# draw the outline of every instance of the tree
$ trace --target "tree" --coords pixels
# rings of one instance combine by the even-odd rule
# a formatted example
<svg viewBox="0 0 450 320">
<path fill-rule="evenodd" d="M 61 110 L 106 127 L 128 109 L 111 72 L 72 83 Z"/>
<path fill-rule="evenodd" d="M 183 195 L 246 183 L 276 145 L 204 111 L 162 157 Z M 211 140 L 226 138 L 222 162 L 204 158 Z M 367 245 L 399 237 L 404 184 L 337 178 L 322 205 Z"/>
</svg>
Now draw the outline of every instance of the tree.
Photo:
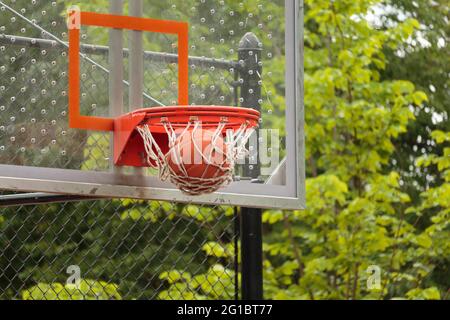
<svg viewBox="0 0 450 320">
<path fill-rule="evenodd" d="M 269 211 L 263 216 L 271 231 L 266 237 L 266 285 L 268 298 L 335 299 L 387 298 L 404 297 L 411 290 L 424 290 L 429 298 L 440 298 L 439 290 L 435 287 L 423 288 L 415 282 L 422 270 L 419 265 L 425 258 L 420 252 L 437 244 L 422 235 L 406 217 L 405 210 L 412 199 L 400 189 L 400 175 L 388 166 L 396 148 L 392 141 L 407 131 L 408 124 L 415 119 L 410 105 L 420 106 L 429 99 L 425 93 L 417 90 L 411 82 L 403 80 L 383 80 L 380 75 L 388 63 L 385 53 L 386 47 L 396 51 L 420 26 L 416 19 L 408 19 L 383 31 L 369 24 L 365 18 L 369 9 L 381 1 L 311 1 L 307 1 L 305 48 L 306 89 L 308 165 L 310 177 L 307 182 L 308 210 L 291 212 Z M 381 286 L 375 291 L 369 289 L 366 284 L 372 265 L 381 268 Z"/>
<path fill-rule="evenodd" d="M 385 28 L 389 25 L 396 24 L 407 17 L 413 17 L 419 21 L 420 26 L 403 45 L 396 49 L 388 48 L 384 50 L 386 57 L 390 62 L 385 70 L 381 72 L 382 79 L 408 79 L 412 82 L 430 98 L 422 107 L 413 109 L 417 120 L 410 123 L 407 132 L 394 141 L 396 149 L 391 168 L 396 168 L 401 174 L 404 184 L 401 188 L 413 196 L 414 201 L 420 201 L 419 194 L 425 190 L 429 185 L 439 185 L 443 180 L 436 167 L 420 168 L 415 165 L 415 159 L 425 154 L 442 153 L 442 146 L 434 143 L 431 135 L 434 130 L 450 131 L 450 127 L 448 103 L 450 99 L 448 66 L 450 65 L 450 49 L 448 45 L 449 41 L 450 27 L 447 20 L 449 7 L 447 1 L 439 0 L 430 2 L 426 1 L 391 0 L 384 3 L 386 9 L 379 22 L 380 26 Z"/>
</svg>

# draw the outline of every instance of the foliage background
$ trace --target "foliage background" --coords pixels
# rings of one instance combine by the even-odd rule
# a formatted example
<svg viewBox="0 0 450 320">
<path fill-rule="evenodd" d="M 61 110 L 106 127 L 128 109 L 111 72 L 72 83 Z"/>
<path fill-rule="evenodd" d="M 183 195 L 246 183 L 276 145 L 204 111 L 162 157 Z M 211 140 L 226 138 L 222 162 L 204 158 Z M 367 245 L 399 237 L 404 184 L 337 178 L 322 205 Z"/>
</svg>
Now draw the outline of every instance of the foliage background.
<svg viewBox="0 0 450 320">
<path fill-rule="evenodd" d="M 445 0 L 305 0 L 305 90 L 307 153 L 307 211 L 268 211 L 264 213 L 264 277 L 265 297 L 271 299 L 448 299 L 450 286 L 450 168 L 449 79 L 448 18 L 449 6 Z M 75 209 L 69 204 L 35 208 L 3 209 L 0 218 L 0 297 L 12 298 L 18 289 L 24 299 L 106 298 L 111 299 L 146 297 L 197 299 L 233 298 L 234 271 L 230 267 L 233 261 L 234 246 L 224 221 L 235 213 L 232 208 L 203 208 L 155 203 L 134 203 L 125 200 L 107 203 L 88 203 Z M 64 287 L 64 270 L 68 260 L 90 270 L 89 277 L 76 289 Z M 163 239 L 173 227 L 183 240 L 176 249 L 165 239 L 152 248 L 154 238 Z M 374 265 L 381 271 L 380 285 L 369 289 L 368 282 Z M 270 85 L 280 98 L 283 94 L 283 77 L 277 74 Z M 234 8 L 246 16 L 261 1 L 249 0 L 248 5 Z M 173 261 L 182 257 L 188 262 L 181 269 L 173 270 Z M 149 274 L 157 275 L 158 286 L 148 286 Z M 194 236 L 203 244 L 200 248 L 190 245 Z M 282 57 L 281 53 L 272 60 L 274 71 Z M 142 274 L 141 278 L 129 279 L 130 270 Z M 92 6 L 104 5 L 106 1 L 89 1 Z M 182 8 L 188 1 L 172 1 Z M 260 6 L 270 14 L 273 6 Z M 54 274 L 62 274 L 58 284 L 54 280 Z M 162 255 L 159 259 L 149 259 L 156 254 Z M 69 219 L 73 230 L 67 230 Z"/>
</svg>

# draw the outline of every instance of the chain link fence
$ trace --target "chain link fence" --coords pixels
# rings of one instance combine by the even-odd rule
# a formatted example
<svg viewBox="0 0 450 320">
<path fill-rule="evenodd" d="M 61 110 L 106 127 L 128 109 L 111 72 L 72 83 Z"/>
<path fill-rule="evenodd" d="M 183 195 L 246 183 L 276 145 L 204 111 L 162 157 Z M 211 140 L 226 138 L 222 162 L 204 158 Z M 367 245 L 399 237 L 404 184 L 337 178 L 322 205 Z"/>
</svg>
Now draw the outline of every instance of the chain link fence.
<svg viewBox="0 0 450 320">
<path fill-rule="evenodd" d="M 234 208 L 186 205 L 153 201 L 121 200 L 92 200 L 0 208 L 0 299 L 234 299 L 237 293 L 237 255 L 238 219 Z M 109 147 L 111 135 L 68 129 L 67 74 L 67 37 L 63 13 L 65 8 L 63 1 L 11 1 L 0 1 L 0 164 L 100 171 L 110 170 Z M 82 114 L 98 116 L 108 116 L 108 48 L 97 39 L 108 39 L 97 30 L 82 30 L 81 97 Z M 190 61 L 191 103 L 205 105 L 237 105 L 236 78 L 238 62 L 192 57 Z M 145 52 L 145 86 L 144 101 L 148 106 L 176 104 L 177 72 L 176 49 L 172 38 L 165 36 L 150 42 L 163 44 L 157 50 Z M 125 74 L 128 73 L 128 52 L 124 50 Z M 124 80 L 124 94 L 127 101 L 128 82 Z M 89 39 L 96 39 L 94 46 Z M 148 174 L 157 174 L 149 170 Z"/>
<path fill-rule="evenodd" d="M 88 201 L 34 206 L 14 207 L 2 210 L 0 270 L 0 299 L 72 299 L 76 298 L 125 299 L 231 299 L 235 297 L 234 244 L 236 237 L 234 226 L 235 218 L 232 208 L 186 206 L 159 202 L 137 202 L 129 200 Z"/>
</svg>

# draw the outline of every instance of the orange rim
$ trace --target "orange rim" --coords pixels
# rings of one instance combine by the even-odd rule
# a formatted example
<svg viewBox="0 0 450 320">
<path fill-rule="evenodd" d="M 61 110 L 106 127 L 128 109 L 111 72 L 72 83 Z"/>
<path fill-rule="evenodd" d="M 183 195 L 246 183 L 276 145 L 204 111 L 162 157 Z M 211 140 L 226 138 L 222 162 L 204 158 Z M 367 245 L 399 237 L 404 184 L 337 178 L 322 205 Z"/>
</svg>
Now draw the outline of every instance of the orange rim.
<svg viewBox="0 0 450 320">
<path fill-rule="evenodd" d="M 142 160 L 139 155 L 144 149 L 142 139 L 137 132 L 137 127 L 147 125 L 162 150 L 168 151 L 168 130 L 173 129 L 177 135 L 187 129 L 189 130 L 193 124 L 197 121 L 201 122 L 201 129 L 214 131 L 223 126 L 222 133 L 225 137 L 229 129 L 235 132 L 241 129 L 251 129 L 255 128 L 259 125 L 260 113 L 253 109 L 234 107 L 212 106 L 171 106 L 167 107 L 158 107 L 138 110 L 118 117 L 114 120 L 114 157 L 116 165 L 142 166 Z"/>
<path fill-rule="evenodd" d="M 199 121 L 203 129 L 211 129 L 215 130 L 220 123 L 225 123 L 225 130 L 238 130 L 243 124 L 247 124 L 248 129 L 259 126 L 260 113 L 253 109 L 236 107 L 214 106 L 170 106 L 168 107 L 158 107 L 138 110 L 130 113 L 131 117 L 138 115 L 143 119 L 139 125 L 148 124 L 151 131 L 157 133 L 165 133 L 165 124 L 168 123 L 175 129 L 179 128 L 183 130 L 190 122 Z"/>
</svg>

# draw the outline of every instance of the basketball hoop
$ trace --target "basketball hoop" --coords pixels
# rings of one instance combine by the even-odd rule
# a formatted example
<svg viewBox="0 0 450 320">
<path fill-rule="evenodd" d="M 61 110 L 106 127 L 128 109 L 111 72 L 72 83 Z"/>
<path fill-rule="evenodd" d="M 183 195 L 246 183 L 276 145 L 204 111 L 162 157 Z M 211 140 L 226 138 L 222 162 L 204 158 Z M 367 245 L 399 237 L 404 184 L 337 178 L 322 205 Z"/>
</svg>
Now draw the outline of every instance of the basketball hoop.
<svg viewBox="0 0 450 320">
<path fill-rule="evenodd" d="M 186 194 L 194 196 L 212 193 L 230 184 L 233 180 L 234 168 L 237 160 L 245 157 L 248 153 L 246 145 L 250 137 L 259 123 L 260 113 L 252 109 L 232 107 L 200 106 L 177 106 L 173 107 L 160 107 L 138 110 L 115 119 L 115 164 L 120 166 L 151 167 L 159 169 L 159 176 L 162 181 L 169 180 Z"/>
</svg>

